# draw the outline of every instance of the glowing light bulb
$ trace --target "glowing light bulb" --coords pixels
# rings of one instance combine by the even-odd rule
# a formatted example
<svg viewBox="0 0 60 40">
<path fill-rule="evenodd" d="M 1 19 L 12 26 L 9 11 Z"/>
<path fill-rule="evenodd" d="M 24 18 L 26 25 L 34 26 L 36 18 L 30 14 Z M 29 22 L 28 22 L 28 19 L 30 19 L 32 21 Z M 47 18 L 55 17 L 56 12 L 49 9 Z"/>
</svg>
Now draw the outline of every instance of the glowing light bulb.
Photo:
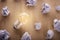
<svg viewBox="0 0 60 40">
<path fill-rule="evenodd" d="M 30 18 L 29 14 L 28 14 L 24 12 L 25 13 L 20 14 L 20 20 L 23 24 L 27 23 Z"/>
</svg>

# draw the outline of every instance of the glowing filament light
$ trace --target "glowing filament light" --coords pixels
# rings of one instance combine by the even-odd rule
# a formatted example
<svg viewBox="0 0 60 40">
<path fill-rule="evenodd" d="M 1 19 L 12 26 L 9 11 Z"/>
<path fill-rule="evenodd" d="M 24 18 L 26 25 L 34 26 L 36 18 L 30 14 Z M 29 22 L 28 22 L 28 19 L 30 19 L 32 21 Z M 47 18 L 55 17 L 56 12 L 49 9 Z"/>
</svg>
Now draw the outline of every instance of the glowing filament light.
<svg viewBox="0 0 60 40">
<path fill-rule="evenodd" d="M 20 20 L 23 24 L 27 23 L 30 18 L 30 17 L 27 13 L 23 12 L 25 13 L 20 14 Z"/>
</svg>

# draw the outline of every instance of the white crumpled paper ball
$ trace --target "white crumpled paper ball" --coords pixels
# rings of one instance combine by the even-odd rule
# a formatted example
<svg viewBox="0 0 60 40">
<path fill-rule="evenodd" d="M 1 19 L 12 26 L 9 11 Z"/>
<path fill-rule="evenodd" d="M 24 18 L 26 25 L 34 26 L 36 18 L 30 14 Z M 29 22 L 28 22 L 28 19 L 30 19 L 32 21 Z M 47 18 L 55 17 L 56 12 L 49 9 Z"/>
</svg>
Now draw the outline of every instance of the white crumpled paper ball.
<svg viewBox="0 0 60 40">
<path fill-rule="evenodd" d="M 45 14 L 50 12 L 51 6 L 47 3 L 43 3 L 42 6 L 42 13 Z"/>
<path fill-rule="evenodd" d="M 41 28 L 41 23 L 37 22 L 35 24 L 35 28 L 36 30 L 40 30 Z"/>
<path fill-rule="evenodd" d="M 60 11 L 60 5 L 58 5 L 57 7 L 56 5 L 56 10 L 59 11 Z"/>
<path fill-rule="evenodd" d="M 21 40 L 31 40 L 31 35 L 27 32 L 25 32 L 22 37 Z"/>
<path fill-rule="evenodd" d="M 56 19 L 54 19 L 54 30 L 58 31 L 59 33 L 60 31 L 60 20 Z"/>
<path fill-rule="evenodd" d="M 46 39 L 52 39 L 54 35 L 54 34 L 53 30 L 48 29 L 50 30 L 47 31 L 47 35 Z"/>
<path fill-rule="evenodd" d="M 11 11 L 9 11 L 7 6 L 6 6 L 2 8 L 2 15 L 4 16 L 8 16 L 10 12 Z"/>
</svg>

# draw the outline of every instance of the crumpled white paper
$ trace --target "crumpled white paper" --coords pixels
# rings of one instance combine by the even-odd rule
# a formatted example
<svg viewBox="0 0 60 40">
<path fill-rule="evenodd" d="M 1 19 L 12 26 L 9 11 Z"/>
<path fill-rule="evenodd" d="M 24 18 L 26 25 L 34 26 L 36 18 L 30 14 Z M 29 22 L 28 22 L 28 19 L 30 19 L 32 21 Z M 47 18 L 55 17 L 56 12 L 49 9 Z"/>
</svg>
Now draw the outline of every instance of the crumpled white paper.
<svg viewBox="0 0 60 40">
<path fill-rule="evenodd" d="M 25 32 L 22 37 L 21 40 L 31 40 L 31 35 L 27 32 Z"/>
<path fill-rule="evenodd" d="M 2 15 L 4 16 L 8 16 L 10 12 L 11 11 L 9 11 L 7 6 L 5 6 L 2 10 Z"/>
<path fill-rule="evenodd" d="M 36 4 L 36 0 L 27 0 L 27 5 L 25 6 L 34 6 Z"/>
<path fill-rule="evenodd" d="M 45 39 L 52 39 L 54 35 L 54 34 L 53 30 L 50 30 L 50 28 L 47 32 L 47 38 Z"/>
<path fill-rule="evenodd" d="M 57 7 L 56 5 L 56 10 L 59 11 L 60 11 L 60 5 L 58 5 Z"/>
<path fill-rule="evenodd" d="M 41 28 L 41 23 L 37 22 L 36 24 L 35 22 L 35 28 L 36 30 L 40 30 Z"/>
<path fill-rule="evenodd" d="M 49 12 L 50 12 L 51 6 L 47 3 L 43 3 L 42 6 L 42 13 L 45 14 Z"/>
<path fill-rule="evenodd" d="M 60 32 L 60 20 L 56 19 L 54 19 L 54 29 L 59 32 Z"/>
<path fill-rule="evenodd" d="M 5 30 L 0 30 L 0 39 L 3 40 L 8 40 L 10 36 L 9 32 Z"/>
</svg>

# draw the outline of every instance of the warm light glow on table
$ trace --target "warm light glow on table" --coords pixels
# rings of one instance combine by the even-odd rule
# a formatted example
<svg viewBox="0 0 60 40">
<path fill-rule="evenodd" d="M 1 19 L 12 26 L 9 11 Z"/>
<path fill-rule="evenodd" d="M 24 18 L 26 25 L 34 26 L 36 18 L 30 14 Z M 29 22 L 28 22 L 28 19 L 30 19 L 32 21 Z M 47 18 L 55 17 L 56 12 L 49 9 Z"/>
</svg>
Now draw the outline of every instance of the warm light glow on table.
<svg viewBox="0 0 60 40">
<path fill-rule="evenodd" d="M 20 19 L 20 23 L 21 22 L 24 24 L 28 23 L 31 19 L 30 15 L 24 12 L 25 13 L 21 13 L 19 19 Z"/>
</svg>

